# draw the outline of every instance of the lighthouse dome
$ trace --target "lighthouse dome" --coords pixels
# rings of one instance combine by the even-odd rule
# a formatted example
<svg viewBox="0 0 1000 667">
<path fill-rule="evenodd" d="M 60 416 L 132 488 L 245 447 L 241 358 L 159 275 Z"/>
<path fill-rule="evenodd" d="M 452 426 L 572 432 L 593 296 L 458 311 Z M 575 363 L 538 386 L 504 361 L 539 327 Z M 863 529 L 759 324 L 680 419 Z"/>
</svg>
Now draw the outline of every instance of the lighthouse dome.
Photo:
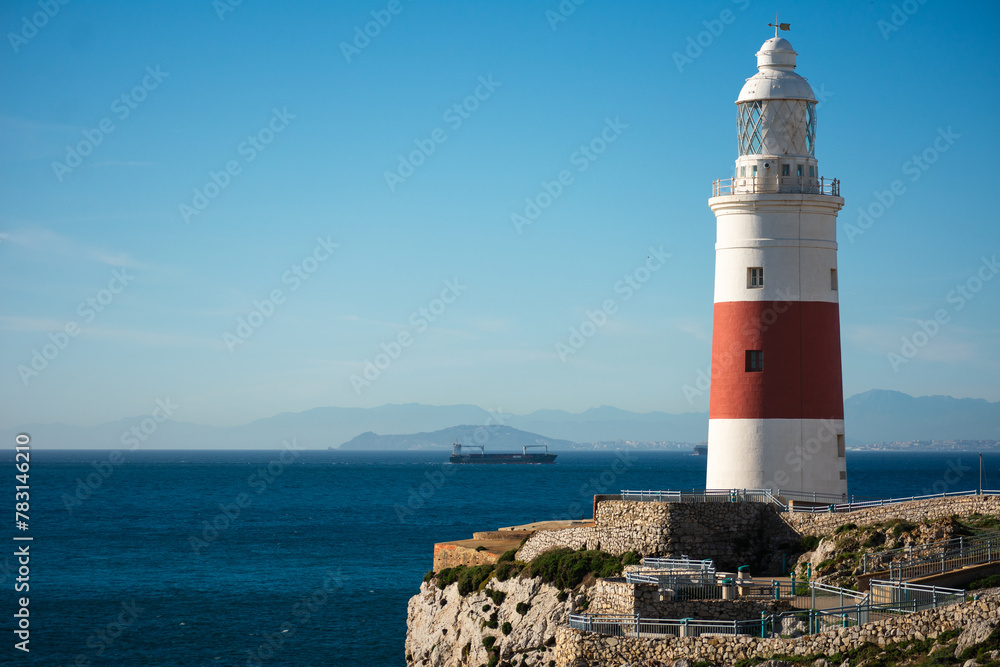
<svg viewBox="0 0 1000 667">
<path fill-rule="evenodd" d="M 747 80 L 740 93 L 737 102 L 774 99 L 790 99 L 815 101 L 815 96 L 806 79 L 794 72 L 797 54 L 787 40 L 777 37 L 766 40 L 757 54 L 758 73 Z"/>
</svg>

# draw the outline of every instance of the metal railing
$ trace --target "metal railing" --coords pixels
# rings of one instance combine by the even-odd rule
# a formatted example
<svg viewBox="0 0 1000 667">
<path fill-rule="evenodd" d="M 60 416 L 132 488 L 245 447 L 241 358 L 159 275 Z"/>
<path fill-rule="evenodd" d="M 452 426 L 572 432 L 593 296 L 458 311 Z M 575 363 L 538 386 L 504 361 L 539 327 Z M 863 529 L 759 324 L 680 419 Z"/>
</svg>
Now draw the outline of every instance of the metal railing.
<svg viewBox="0 0 1000 667">
<path fill-rule="evenodd" d="M 905 608 L 912 606 L 914 611 L 963 602 L 968 598 L 965 590 L 921 585 L 895 581 L 871 580 L 869 595 L 872 604 Z"/>
<path fill-rule="evenodd" d="M 1000 557 L 1000 531 L 993 531 L 969 537 L 963 536 L 921 545 L 914 545 L 862 555 L 862 574 L 890 570 L 890 579 L 901 580 L 938 573 L 973 565 L 991 562 Z M 909 575 L 908 570 L 914 568 L 919 569 L 917 573 Z"/>
<path fill-rule="evenodd" d="M 716 600 L 723 599 L 723 586 L 712 578 L 701 579 L 672 575 L 662 576 L 631 573 L 626 574 L 626 583 L 633 584 L 647 584 L 656 585 L 659 591 L 667 594 L 668 599 L 675 601 L 700 600 Z"/>
<path fill-rule="evenodd" d="M 622 500 L 646 502 L 772 502 L 776 500 L 769 489 L 707 489 L 703 490 L 679 491 L 668 490 L 664 491 L 652 490 L 622 490 L 620 494 Z"/>
<path fill-rule="evenodd" d="M 815 514 L 849 512 L 857 510 L 919 500 L 980 495 L 1000 495 L 1000 490 L 962 491 L 887 499 L 857 500 L 853 496 L 845 502 L 830 502 L 843 500 L 844 496 L 840 495 L 780 490 L 775 494 L 768 489 L 707 489 L 686 491 L 668 490 L 621 490 L 620 500 L 647 502 L 760 502 L 773 504 L 781 510 Z"/>
<path fill-rule="evenodd" d="M 694 560 L 684 557 L 677 559 L 646 557 L 641 560 L 642 568 L 663 572 L 689 572 L 693 571 L 702 572 L 709 572 L 714 575 L 715 571 L 714 561 L 710 559 Z"/>
<path fill-rule="evenodd" d="M 736 194 L 777 193 L 804 194 L 817 194 L 835 196 L 839 196 L 840 179 L 834 179 L 797 176 L 753 176 L 719 179 L 713 180 L 713 197 Z"/>
<path fill-rule="evenodd" d="M 760 618 L 727 621 L 692 619 L 660 619 L 642 618 L 637 614 L 570 614 L 569 626 L 579 630 L 614 636 L 631 637 L 694 637 L 710 635 L 746 635 L 763 637 L 796 636 L 818 633 L 830 628 L 848 627 L 962 602 L 966 599 L 965 592 L 957 589 L 923 586 L 876 580 L 872 582 L 873 590 L 868 596 L 844 589 L 814 584 L 811 588 L 815 601 L 816 592 L 836 593 L 840 598 L 861 595 L 857 603 L 827 608 L 818 608 L 814 605 L 809 608 L 770 614 L 762 613 Z"/>
<path fill-rule="evenodd" d="M 629 637 L 694 637 L 710 635 L 723 635 L 730 636 L 741 635 L 760 636 L 762 629 L 762 619 L 725 621 L 689 619 L 658 619 L 642 618 L 637 615 L 627 615 L 603 614 L 599 615 L 577 614 L 569 614 L 569 624 L 571 628 L 612 636 Z"/>
<path fill-rule="evenodd" d="M 775 495 L 786 500 L 806 501 L 816 503 L 833 503 L 840 504 L 846 502 L 848 499 L 846 494 L 831 494 L 815 492 L 805 492 L 785 490 L 779 489 Z"/>
<path fill-rule="evenodd" d="M 802 506 L 794 505 L 790 510 L 795 512 L 816 513 L 823 513 L 846 512 L 898 503 L 939 498 L 982 495 L 1000 495 L 1000 491 L 992 490 L 985 490 L 981 491 L 972 490 L 970 491 L 944 492 L 937 494 L 865 501 L 857 502 L 853 501 L 831 504 L 823 506 Z M 783 495 L 789 492 L 778 492 Z"/>
</svg>

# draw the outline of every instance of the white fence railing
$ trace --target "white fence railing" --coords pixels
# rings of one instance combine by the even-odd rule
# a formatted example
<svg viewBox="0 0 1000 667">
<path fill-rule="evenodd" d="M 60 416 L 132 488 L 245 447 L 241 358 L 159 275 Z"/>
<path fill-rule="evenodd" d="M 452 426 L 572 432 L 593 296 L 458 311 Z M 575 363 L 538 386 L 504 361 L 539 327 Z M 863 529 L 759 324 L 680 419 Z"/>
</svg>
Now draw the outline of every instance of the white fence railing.
<svg viewBox="0 0 1000 667">
<path fill-rule="evenodd" d="M 757 502 L 773 504 L 783 511 L 789 511 L 816 514 L 849 512 L 857 510 L 919 500 L 981 495 L 1000 495 L 1000 490 L 978 490 L 947 492 L 936 494 L 885 499 L 865 500 L 846 499 L 839 495 L 779 490 L 776 495 L 768 489 L 707 489 L 686 491 L 664 490 L 621 490 L 620 495 L 621 500 L 648 502 Z"/>
</svg>

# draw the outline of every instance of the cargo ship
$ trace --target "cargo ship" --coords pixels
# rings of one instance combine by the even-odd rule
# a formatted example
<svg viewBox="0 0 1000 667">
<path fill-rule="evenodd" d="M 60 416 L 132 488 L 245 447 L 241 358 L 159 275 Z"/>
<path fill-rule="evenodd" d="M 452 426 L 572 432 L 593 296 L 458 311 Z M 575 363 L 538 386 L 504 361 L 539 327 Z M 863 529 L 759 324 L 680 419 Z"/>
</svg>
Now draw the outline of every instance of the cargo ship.
<svg viewBox="0 0 1000 667">
<path fill-rule="evenodd" d="M 457 442 L 453 446 L 453 451 L 450 458 L 450 463 L 465 464 L 549 464 L 553 463 L 557 455 L 548 453 L 547 446 L 543 444 L 522 446 L 522 454 L 510 453 L 485 453 L 485 446 L 470 446 L 471 449 L 479 449 L 480 453 L 471 453 L 463 452 L 462 445 Z M 527 447 L 545 447 L 545 453 L 527 453 Z"/>
</svg>

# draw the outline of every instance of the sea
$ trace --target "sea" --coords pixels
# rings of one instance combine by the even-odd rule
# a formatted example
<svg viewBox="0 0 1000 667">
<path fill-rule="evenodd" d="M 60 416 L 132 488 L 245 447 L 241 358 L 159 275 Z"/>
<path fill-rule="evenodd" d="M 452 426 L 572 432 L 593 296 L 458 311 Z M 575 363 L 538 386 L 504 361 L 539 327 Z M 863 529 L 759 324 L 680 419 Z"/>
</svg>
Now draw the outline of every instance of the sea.
<svg viewBox="0 0 1000 667">
<path fill-rule="evenodd" d="M 468 538 L 476 531 L 545 520 L 591 517 L 593 494 L 633 490 L 695 489 L 704 486 L 706 458 L 674 451 L 562 451 L 554 465 L 449 465 L 447 452 L 284 451 L 31 451 L 26 528 L 14 524 L 16 473 L 12 452 L 4 459 L 11 511 L 8 547 L 0 557 L 0 581 L 5 589 L 6 643 L 0 650 L 0 664 L 73 666 L 106 665 L 326 665 L 403 667 L 408 599 L 418 592 L 422 577 L 431 568 L 433 543 Z M 848 452 L 849 490 L 856 497 L 888 498 L 977 489 L 980 457 L 974 453 Z M 1000 454 L 985 455 L 986 487 L 1000 488 Z M 28 598 L 27 617 L 13 617 L 21 610 L 20 598 Z M 14 647 L 26 637 L 28 653 Z M 27 634 L 17 637 L 18 627 L 27 625 Z"/>
</svg>

